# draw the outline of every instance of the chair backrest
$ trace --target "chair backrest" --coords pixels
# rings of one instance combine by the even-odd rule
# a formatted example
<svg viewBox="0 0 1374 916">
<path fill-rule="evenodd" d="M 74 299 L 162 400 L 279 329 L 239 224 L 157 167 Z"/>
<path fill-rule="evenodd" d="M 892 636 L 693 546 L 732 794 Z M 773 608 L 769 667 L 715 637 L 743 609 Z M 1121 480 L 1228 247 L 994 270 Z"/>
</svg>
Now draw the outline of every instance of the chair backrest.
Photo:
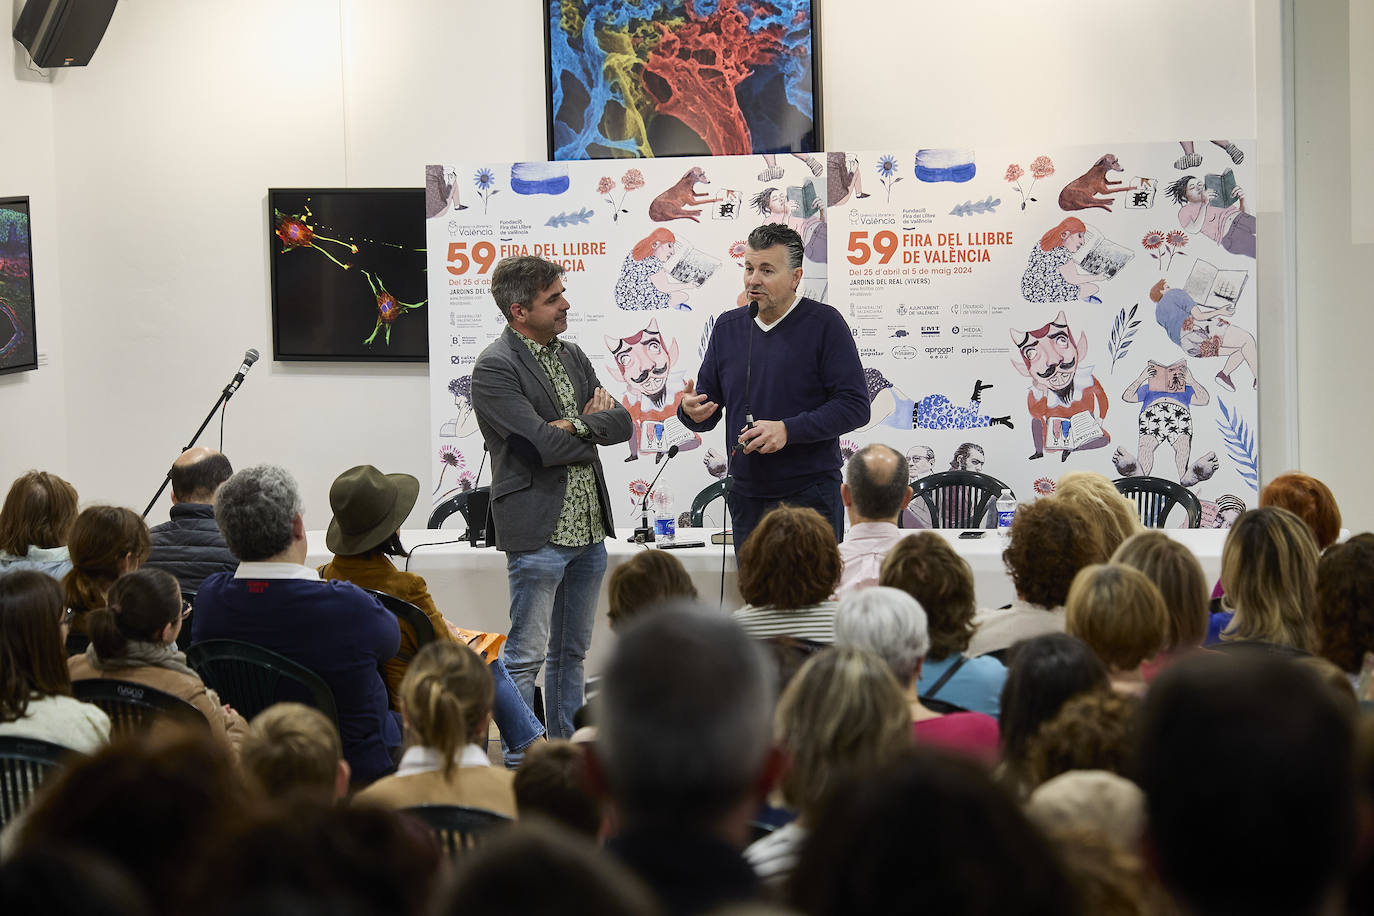
<svg viewBox="0 0 1374 916">
<path fill-rule="evenodd" d="M 177 648 L 184 653 L 191 646 L 192 620 L 194 612 L 194 607 L 197 591 L 182 587 L 182 600 L 191 607 L 191 616 L 186 617 L 183 621 L 176 640 Z"/>
<path fill-rule="evenodd" d="M 427 529 L 439 529 L 447 519 L 456 513 L 462 515 L 465 525 L 471 525 L 468 511 L 469 491 L 464 491 L 439 503 L 432 511 L 427 522 Z"/>
<path fill-rule="evenodd" d="M 187 653 L 188 660 L 205 682 L 246 719 L 250 719 L 266 708 L 280 701 L 302 702 L 320 710 L 338 726 L 337 705 L 328 684 L 316 673 L 285 656 L 253 644 L 229 639 L 216 639 L 197 643 Z"/>
<path fill-rule="evenodd" d="M 401 808 L 401 813 L 413 816 L 425 823 L 434 833 L 443 851 L 451 857 L 456 857 L 465 850 L 481 844 L 488 832 L 513 824 L 511 817 L 496 812 L 478 808 L 456 805 L 429 804 Z"/>
<path fill-rule="evenodd" d="M 1009 486 L 993 476 L 971 471 L 953 470 L 933 473 L 917 480 L 912 484 L 915 496 L 923 502 L 929 511 L 932 528 L 982 528 L 990 509 L 1003 492 L 1009 490 Z"/>
<path fill-rule="evenodd" d="M 1163 478 L 1142 476 L 1118 478 L 1113 482 L 1119 493 L 1135 501 L 1142 525 L 1154 528 L 1165 528 L 1168 516 L 1175 506 L 1182 505 L 1186 511 L 1189 528 L 1200 528 L 1202 515 L 1200 500 L 1191 491 L 1179 484 Z"/>
<path fill-rule="evenodd" d="M 157 722 L 167 720 L 209 731 L 209 722 L 201 712 L 188 702 L 166 692 L 135 682 L 115 679 L 93 678 L 72 681 L 72 692 L 76 699 L 96 705 L 110 717 L 112 736 L 125 736 L 151 727 Z"/>
<path fill-rule="evenodd" d="M 689 514 L 689 526 L 695 528 L 704 527 L 704 516 L 705 510 L 710 503 L 719 498 L 724 498 L 731 488 L 732 478 L 715 481 L 704 488 L 694 497 Z"/>
<path fill-rule="evenodd" d="M 83 756 L 77 752 L 43 740 L 13 736 L 1 736 L 0 741 L 0 826 L 7 824 L 23 809 L 48 776 L 63 765 L 64 760 L 68 755 Z"/>
<path fill-rule="evenodd" d="M 416 637 L 417 649 L 435 640 L 436 636 L 432 622 L 422 609 L 406 601 L 381 591 L 369 588 L 364 590 L 378 599 L 383 606 L 400 620 L 409 625 Z M 414 653 L 398 652 L 396 658 L 408 663 L 414 657 Z"/>
</svg>

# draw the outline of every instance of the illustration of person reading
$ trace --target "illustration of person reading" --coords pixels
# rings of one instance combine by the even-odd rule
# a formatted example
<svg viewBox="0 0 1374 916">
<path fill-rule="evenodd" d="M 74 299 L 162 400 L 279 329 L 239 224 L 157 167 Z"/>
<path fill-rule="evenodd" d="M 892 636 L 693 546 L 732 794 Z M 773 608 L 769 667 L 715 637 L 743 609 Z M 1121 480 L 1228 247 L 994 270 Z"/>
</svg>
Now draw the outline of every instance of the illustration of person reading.
<svg viewBox="0 0 1374 916">
<path fill-rule="evenodd" d="M 1022 295 L 1027 301 L 1036 303 L 1084 301 L 1100 304 L 1101 300 L 1096 294 L 1100 283 L 1106 279 L 1103 275 L 1083 273 L 1074 261 L 1074 255 L 1083 244 L 1086 231 L 1086 225 L 1077 217 L 1068 217 L 1047 232 L 1033 245 L 1022 280 Z"/>
<path fill-rule="evenodd" d="M 447 388 L 454 397 L 457 414 L 455 418 L 442 424 L 439 431 L 440 437 L 466 437 L 477 431 L 477 420 L 472 408 L 471 393 L 471 374 L 450 381 Z"/>
<path fill-rule="evenodd" d="M 1244 190 L 1234 184 L 1232 173 L 1229 169 L 1222 175 L 1202 179 L 1187 174 L 1168 185 L 1166 192 L 1174 202 L 1180 205 L 1179 224 L 1187 232 L 1204 234 L 1230 253 L 1254 258 L 1256 250 L 1256 219 L 1247 209 Z M 1216 188 L 1231 190 L 1228 199 L 1222 199 Z M 1210 181 L 1216 187 L 1207 187 Z"/>
<path fill-rule="evenodd" d="M 1253 335 L 1227 320 L 1235 314 L 1235 303 L 1213 307 L 1199 305 L 1186 290 L 1169 287 L 1166 281 L 1161 279 L 1150 290 L 1150 298 L 1156 305 L 1156 320 L 1174 342 L 1190 357 L 1199 358 L 1226 356 L 1228 360 L 1214 378 L 1232 393 L 1236 389 L 1230 374 L 1243 362 L 1253 374 L 1252 387 L 1257 388 L 1257 347 Z"/>
<path fill-rule="evenodd" d="M 666 228 L 657 227 L 647 236 L 636 243 L 626 257 L 613 292 L 617 306 L 626 310 L 689 309 L 687 290 L 693 288 L 693 284 L 675 279 L 665 267 L 672 257 L 677 243 L 676 235 Z"/>
<path fill-rule="evenodd" d="M 1205 405 L 1210 402 L 1210 393 L 1193 377 L 1185 359 L 1168 366 L 1149 360 L 1139 375 L 1127 388 L 1121 397 L 1125 402 L 1142 404 L 1137 421 L 1139 452 L 1134 456 L 1120 446 L 1115 450 L 1113 461 L 1121 476 L 1152 476 L 1155 452 L 1161 444 L 1170 444 L 1174 450 L 1179 482 L 1187 488 L 1213 476 L 1220 465 L 1215 452 L 1209 452 L 1190 466 L 1193 433 L 1192 404 Z"/>
<path fill-rule="evenodd" d="M 676 340 L 662 336 L 654 319 L 642 329 L 626 338 L 605 337 L 605 343 L 613 361 L 606 363 L 612 375 L 622 383 L 625 393 L 621 401 L 633 420 L 633 432 L 628 442 L 630 454 L 624 461 L 637 461 L 641 447 L 655 453 L 655 464 L 662 460 L 667 443 L 665 424 L 674 417 L 683 396 L 684 384 L 682 372 L 676 370 L 678 347 Z M 692 434 L 684 441 L 677 443 L 681 452 L 694 449 L 702 443 L 699 436 Z"/>
<path fill-rule="evenodd" d="M 1010 416 L 990 417 L 979 414 L 982 391 L 994 386 L 976 381 L 967 407 L 956 406 L 943 394 L 928 394 L 917 401 L 907 397 L 877 369 L 865 366 L 864 372 L 870 403 L 870 420 L 860 431 L 882 424 L 899 430 L 924 429 L 932 430 L 981 428 L 993 425 L 1001 425 L 1014 429 Z"/>
<path fill-rule="evenodd" d="M 1080 363 L 1087 350 L 1086 334 L 1073 339 L 1064 311 L 1060 311 L 1052 322 L 1032 331 L 1009 330 L 1011 340 L 1019 354 L 1011 359 L 1015 369 L 1031 381 L 1027 402 L 1035 451 L 1028 459 L 1040 459 L 1046 451 L 1060 451 L 1062 462 L 1074 451 L 1100 448 L 1110 443 L 1110 436 L 1103 426 L 1109 403 L 1105 390 L 1090 366 Z"/>
</svg>

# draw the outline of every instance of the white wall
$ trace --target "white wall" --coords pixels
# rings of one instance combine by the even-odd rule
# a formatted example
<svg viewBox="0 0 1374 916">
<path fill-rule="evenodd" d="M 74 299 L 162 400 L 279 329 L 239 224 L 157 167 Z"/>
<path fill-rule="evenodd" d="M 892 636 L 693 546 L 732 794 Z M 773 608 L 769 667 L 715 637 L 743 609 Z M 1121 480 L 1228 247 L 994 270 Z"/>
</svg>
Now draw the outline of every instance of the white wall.
<svg viewBox="0 0 1374 916">
<path fill-rule="evenodd" d="M 30 119 L 33 135 L 54 137 L 56 162 L 35 154 L 35 196 L 60 173 L 56 226 L 35 226 L 60 235 L 62 338 L 47 337 L 57 369 L 17 383 L 0 379 L 0 412 L 21 411 L 43 434 L 22 462 L 0 452 L 0 479 L 25 462 L 67 469 L 85 497 L 142 506 L 249 346 L 271 353 L 264 190 L 273 186 L 418 186 L 425 162 L 456 158 L 536 159 L 545 157 L 543 48 L 539 3 L 493 5 L 475 0 L 308 0 L 214 4 L 146 0 L 120 6 L 90 69 L 59 74 Z M 1190 135 L 1258 137 L 1262 168 L 1256 203 L 1266 244 L 1277 249 L 1261 263 L 1261 309 L 1281 315 L 1284 275 L 1281 234 L 1282 160 L 1280 0 L 1159 0 L 1145 16 L 1108 16 L 1095 0 L 1046 0 L 1029 8 L 976 0 L 954 6 L 830 0 L 821 7 L 825 142 L 829 148 L 1051 141 L 1112 143 Z M 236 463 L 283 462 L 301 477 L 311 526 L 325 524 L 328 484 L 339 471 L 360 461 L 426 476 L 427 409 L 424 366 L 272 364 L 265 356 L 231 405 L 224 448 Z M 1299 463 L 1283 437 L 1286 339 L 1261 328 L 1265 476 Z M 1197 64 L 1180 41 L 1180 21 L 1192 35 L 1233 35 L 1230 56 Z M 40 412 L 21 393 L 47 385 Z M 1345 468 L 1302 461 L 1316 473 L 1340 476 Z M 28 85 L 0 88 L 0 102 L 8 102 Z M 62 384 L 75 395 L 61 414 Z"/>
</svg>

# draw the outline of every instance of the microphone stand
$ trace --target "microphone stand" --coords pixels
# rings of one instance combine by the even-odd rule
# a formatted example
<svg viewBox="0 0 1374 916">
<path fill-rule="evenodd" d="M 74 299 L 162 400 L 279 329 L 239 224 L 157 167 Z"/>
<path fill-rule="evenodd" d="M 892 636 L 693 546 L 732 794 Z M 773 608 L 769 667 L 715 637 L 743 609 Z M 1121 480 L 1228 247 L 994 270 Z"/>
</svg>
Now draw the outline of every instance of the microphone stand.
<svg viewBox="0 0 1374 916">
<path fill-rule="evenodd" d="M 758 301 L 752 301 L 749 306 L 748 343 L 746 365 L 746 378 L 745 409 L 746 429 L 753 428 L 754 420 L 750 406 L 751 394 L 752 347 L 754 338 L 754 323 L 759 311 Z M 728 494 L 731 488 L 733 459 L 741 447 L 737 439 L 728 452 L 727 457 L 726 473 L 723 479 L 725 485 L 721 495 L 724 508 L 723 518 L 729 518 Z M 731 529 L 723 525 L 721 543 L 722 547 L 719 602 L 723 607 L 724 595 L 727 546 L 733 546 L 733 535 Z"/>
<path fill-rule="evenodd" d="M 182 454 L 194 446 L 220 407 L 228 402 L 241 385 L 248 369 L 259 357 L 256 349 L 250 349 L 245 355 L 244 362 L 239 371 L 225 387 L 205 418 L 188 443 L 181 450 Z M 171 476 L 170 466 L 163 481 L 150 501 L 143 511 L 142 517 L 146 518 L 169 484 Z"/>
<path fill-rule="evenodd" d="M 679 453 L 679 446 L 673 445 L 668 450 L 666 458 L 646 490 L 641 505 L 640 525 L 634 531 L 633 535 L 626 540 L 632 543 L 642 544 L 655 542 L 655 532 L 654 527 L 649 518 L 647 504 L 654 487 L 671 460 Z"/>
</svg>

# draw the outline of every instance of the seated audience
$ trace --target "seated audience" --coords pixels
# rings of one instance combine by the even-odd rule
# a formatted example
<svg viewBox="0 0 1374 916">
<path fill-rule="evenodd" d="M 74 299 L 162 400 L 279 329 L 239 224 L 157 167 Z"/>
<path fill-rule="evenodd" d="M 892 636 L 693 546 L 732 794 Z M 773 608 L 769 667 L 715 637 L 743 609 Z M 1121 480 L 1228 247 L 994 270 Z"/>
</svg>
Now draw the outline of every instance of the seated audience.
<svg viewBox="0 0 1374 916">
<path fill-rule="evenodd" d="M 580 837 L 545 821 L 528 824 L 523 822 L 483 842 L 478 848 L 465 851 L 451 879 L 436 894 L 431 916 L 506 916 L 516 910 L 522 916 L 575 916 L 580 913 L 601 916 L 661 916 L 664 911 L 641 880 L 617 860 L 603 854 Z M 697 875 L 702 882 L 710 882 L 715 876 L 709 873 Z"/>
<path fill-rule="evenodd" d="M 397 653 L 400 639 L 396 618 L 373 597 L 350 583 L 320 580 L 316 571 L 303 565 L 307 552 L 306 534 L 296 482 L 285 470 L 271 466 L 257 466 L 239 471 L 217 491 L 216 520 L 239 564 L 235 573 L 215 573 L 201 584 L 192 621 L 194 643 L 214 639 L 237 639 L 280 653 L 320 675 L 330 687 L 336 703 L 343 746 L 355 783 L 368 784 L 393 768 L 392 752 L 401 746 L 400 722 L 391 710 L 379 667 Z"/>
<path fill-rule="evenodd" d="M 98 707 L 74 699 L 63 646 L 64 612 L 60 589 L 53 577 L 35 570 L 20 570 L 0 575 L 0 735 L 40 739 L 90 755 L 110 740 L 110 720 Z"/>
<path fill-rule="evenodd" d="M 1094 530 L 1094 538 L 1103 548 L 1108 557 L 1128 538 L 1145 530 L 1140 520 L 1138 508 L 1132 501 L 1120 493 L 1110 479 L 1099 473 L 1088 471 L 1070 471 L 1057 479 L 1054 495 L 1079 508 Z"/>
<path fill-rule="evenodd" d="M 743 854 L 764 883 L 780 888 L 791 875 L 823 798 L 842 777 L 870 773 L 911 746 L 911 718 L 905 694 L 882 658 L 863 648 L 836 647 L 822 651 L 806 662 L 781 696 L 775 715 L 774 739 L 788 759 L 780 785 L 785 806 L 797 814 L 796 819 L 751 844 Z M 839 626 L 843 628 L 843 604 Z M 913 605 L 914 600 L 898 592 Z"/>
<path fill-rule="evenodd" d="M 952 912 L 969 916 L 1069 916 L 1085 912 L 1049 844 L 1006 793 L 991 780 L 983 768 L 972 762 L 917 749 L 909 759 L 898 760 L 879 772 L 838 788 L 823 806 L 790 883 L 789 904 L 799 912 L 816 916 L 849 916 L 853 914 L 911 915 Z"/>
<path fill-rule="evenodd" d="M 1197 649 L 1204 641 L 1209 621 L 1208 594 L 1205 575 L 1197 558 L 1186 546 L 1163 532 L 1146 531 L 1129 537 L 1111 557 L 1111 561 L 1138 569 L 1154 583 L 1163 598 L 1168 617 L 1167 634 L 1163 648 L 1154 660 L 1145 662 L 1142 670 L 1147 683 L 1161 667 L 1180 655 Z"/>
<path fill-rule="evenodd" d="M 968 564 L 943 537 L 930 531 L 904 537 L 889 552 L 882 566 L 879 584 L 901 589 L 917 600 L 926 614 L 930 644 L 915 689 L 923 701 L 936 701 L 996 717 L 999 713 L 1000 694 L 1006 678 L 1005 665 L 993 656 L 968 657 L 965 653 L 974 634 L 975 595 L 973 574 Z"/>
<path fill-rule="evenodd" d="M 814 509 L 783 504 L 769 511 L 740 548 L 738 586 L 747 604 L 733 613 L 736 621 L 753 638 L 791 637 L 825 645 L 833 644 L 836 603 L 831 597 L 839 582 L 841 571 L 840 554 L 831 525 Z"/>
<path fill-rule="evenodd" d="M 513 786 L 519 819 L 539 817 L 556 822 L 580 835 L 593 839 L 599 838 L 602 821 L 599 802 L 591 788 L 585 746 L 566 740 L 556 740 L 535 745 L 525 756 L 514 775 Z"/>
<path fill-rule="evenodd" d="M 67 544 L 71 527 L 77 513 L 78 496 L 73 486 L 57 475 L 39 471 L 30 471 L 13 481 L 0 511 L 0 574 L 13 570 L 34 569 L 60 580 L 71 568 Z"/>
<path fill-rule="evenodd" d="M 213 866 L 200 869 L 187 912 L 212 916 L 304 916 L 308 914 L 341 914 L 345 916 L 423 916 L 440 872 L 442 857 L 432 833 L 417 820 L 370 806 L 335 806 L 316 798 L 263 808 L 240 826 L 215 838 L 205 864 Z"/>
<path fill-rule="evenodd" d="M 99 857 L 66 849 L 42 849 L 5 859 L 0 865 L 0 912 L 11 914 L 28 914 L 41 913 L 45 916 L 145 916 L 151 911 L 141 891 L 119 870 Z"/>
<path fill-rule="evenodd" d="M 637 552 L 628 560 L 615 566 L 607 576 L 607 619 L 613 631 L 617 631 L 637 614 L 666 600 L 677 599 L 696 600 L 698 592 L 681 561 L 669 551 L 651 549 Z"/>
<path fill-rule="evenodd" d="M 1360 674 L 1366 652 L 1374 651 L 1374 534 L 1362 533 L 1327 549 L 1318 563 L 1313 621 L 1315 626 L 1317 651 L 1354 679 Z"/>
<path fill-rule="evenodd" d="M 1168 614 L 1159 591 L 1146 575 L 1130 566 L 1108 563 L 1087 566 L 1074 578 L 1066 604 L 1066 631 L 1088 643 L 1107 666 L 1114 690 L 1137 695 L 1145 691 L 1145 682 L 1141 669 L 1142 663 L 1154 657 L 1165 645 L 1168 628 Z"/>
<path fill-rule="evenodd" d="M 1092 828 L 1056 826 L 1043 829 L 1076 891 L 1084 911 L 1099 916 L 1159 916 L 1173 912 L 1166 894 L 1153 877 L 1138 851 L 1121 845 L 1108 834 Z"/>
<path fill-rule="evenodd" d="M 1002 693 L 1000 724 L 1002 775 L 1007 784 L 1023 793 L 1028 781 L 1030 743 L 1044 723 L 1054 718 L 1069 699 L 1086 693 L 1111 690 L 1107 668 L 1089 646 L 1079 638 L 1061 633 L 1043 635 L 1017 644 L 1010 655 L 1007 680 Z"/>
<path fill-rule="evenodd" d="M 235 570 L 237 563 L 227 546 L 214 519 L 215 490 L 233 474 L 232 466 L 224 455 L 208 447 L 198 446 L 184 451 L 173 464 L 170 473 L 172 503 L 169 520 L 150 529 L 150 549 L 146 565 L 166 570 L 177 578 L 183 590 L 194 592 L 208 575 L 218 572 Z"/>
<path fill-rule="evenodd" d="M 210 851 L 244 816 L 248 799 L 227 749 L 207 736 L 180 730 L 160 735 L 153 733 L 120 740 L 88 759 L 72 763 L 49 779 L 26 813 L 17 841 L 18 854 L 63 847 L 100 856 L 118 867 L 139 886 L 156 914 L 178 914 L 200 911 L 189 905 L 191 885 L 197 875 L 207 871 L 220 882 L 222 861 L 211 863 Z"/>
<path fill-rule="evenodd" d="M 1092 830 L 1110 839 L 1123 850 L 1140 851 L 1145 828 L 1145 795 L 1136 783 L 1112 771 L 1089 769 L 1068 769 L 1039 784 L 1030 795 L 1025 806 L 1029 817 L 1047 831 Z M 1095 695 L 1117 704 L 1132 703 L 1134 716 L 1138 719 L 1138 702 L 1104 693 Z"/>
<path fill-rule="evenodd" d="M 1232 643 L 1263 646 L 1290 653 L 1306 653 L 1315 649 L 1315 636 L 1310 617 L 1314 606 L 1319 553 L 1310 529 L 1294 514 L 1282 508 L 1271 507 L 1248 511 L 1240 516 L 1228 531 L 1222 554 L 1221 584 L 1225 593 L 1221 603 L 1226 610 L 1212 615 L 1207 644 L 1221 646 Z"/>
<path fill-rule="evenodd" d="M 105 605 L 107 591 L 117 578 L 140 567 L 146 559 L 149 549 L 149 531 L 142 518 L 128 508 L 103 505 L 89 506 L 78 515 L 72 525 L 68 547 L 73 567 L 62 579 L 63 599 L 73 615 L 67 640 L 68 654 L 77 654 L 85 649 L 89 641 L 84 619 L 87 612 Z"/>
<path fill-rule="evenodd" d="M 1257 652 L 1243 657 L 1200 656 L 1182 660 L 1160 674 L 1145 700 L 1141 723 L 1140 784 L 1146 795 L 1148 852 L 1158 874 L 1184 911 L 1197 916 L 1242 913 L 1258 916 L 1310 916 L 1337 912 L 1356 848 L 1358 805 L 1353 720 L 1333 692 L 1310 673 L 1286 659 Z M 1219 868 L 1218 854 L 1224 850 L 1225 864 Z"/>
<path fill-rule="evenodd" d="M 408 745 L 395 774 L 382 779 L 357 794 L 354 801 L 399 808 L 425 804 L 461 805 L 493 811 L 513 818 L 517 814 L 511 771 L 491 767 L 485 748 L 491 717 L 493 683 L 488 666 L 473 650 L 457 642 L 434 642 L 423 647 L 412 662 L 401 685 L 402 712 L 408 735 Z"/>
<path fill-rule="evenodd" d="M 83 654 L 70 657 L 67 662 L 73 681 L 88 679 L 112 679 L 140 683 L 187 701 L 206 717 L 213 737 L 236 747 L 248 729 L 242 717 L 205 686 L 200 676 L 187 665 L 185 655 L 177 649 L 176 639 L 183 625 L 185 607 L 177 581 L 170 573 L 155 569 L 142 569 L 118 578 L 107 594 L 107 606 L 89 611 L 86 619 L 91 642 Z"/>
<path fill-rule="evenodd" d="M 270 706 L 252 719 L 239 750 L 239 762 L 249 786 L 259 791 L 263 798 L 273 801 L 281 801 L 293 796 L 306 795 L 332 802 L 347 796 L 351 773 L 343 754 L 337 729 L 331 720 L 317 709 L 300 703 L 282 702 Z"/>
<path fill-rule="evenodd" d="M 513 763 L 521 752 L 544 734 L 544 727 L 525 702 L 499 655 L 503 637 L 455 627 L 440 613 L 422 576 L 397 569 L 388 557 L 408 555 L 399 538 L 399 528 L 414 507 L 419 489 L 418 479 L 408 474 L 384 474 L 369 464 L 346 470 L 331 485 L 330 500 L 333 516 L 327 529 L 326 544 L 335 557 L 319 568 L 320 578 L 341 580 L 399 598 L 421 609 L 430 621 L 436 640 L 465 643 L 481 653 L 489 665 L 495 689 L 492 711 L 505 748 Z M 397 655 L 386 661 L 382 670 L 394 708 L 399 708 L 400 686 L 409 662 L 419 648 L 415 631 L 405 620 L 398 620 L 402 645 Z"/>
<path fill-rule="evenodd" d="M 1327 549 L 1339 539 L 1342 521 L 1340 510 L 1331 491 L 1322 481 L 1301 472 L 1289 472 L 1275 477 L 1260 491 L 1258 507 L 1279 507 L 1294 513 L 1308 526 L 1316 541 L 1319 552 Z"/>
<path fill-rule="evenodd" d="M 733 620 L 722 619 L 715 607 L 680 605 L 642 616 L 622 632 L 604 674 L 599 738 L 593 749 L 594 768 L 614 808 L 620 830 L 607 847 L 650 886 L 670 914 L 701 913 L 729 903 L 756 899 L 761 891 L 758 879 L 740 853 L 749 839 L 749 824 L 777 778 L 782 759 L 772 745 L 769 723 L 774 699 L 764 654 Z"/>
<path fill-rule="evenodd" d="M 925 613 L 914 598 L 901 590 L 880 585 L 845 596 L 841 601 L 836 623 L 836 644 L 868 650 L 884 660 L 904 692 L 917 743 L 937 745 L 969 754 L 990 764 L 996 761 L 999 739 L 997 721 L 986 714 L 968 711 L 942 712 L 926 707 L 917 696 L 916 686 L 930 644 Z"/>
<path fill-rule="evenodd" d="M 1003 558 L 1016 590 L 1016 602 L 1005 608 L 980 611 L 974 618 L 975 632 L 969 644 L 968 655 L 975 656 L 1006 650 L 1015 642 L 1043 634 L 1064 631 L 1064 607 L 1073 577 L 1085 566 L 1104 561 L 1108 555 L 1084 513 L 1068 502 L 1052 496 L 1018 507 Z"/>
<path fill-rule="evenodd" d="M 1138 698 L 1111 691 L 1093 691 L 1068 699 L 1055 716 L 1041 725 L 1027 746 L 1026 784 L 1031 790 L 1064 773 L 1083 770 L 1106 771 L 1129 779 L 1135 776 L 1134 760 L 1140 702 Z"/>
<path fill-rule="evenodd" d="M 847 464 L 840 494 L 851 523 L 845 541 L 839 545 L 843 568 L 837 595 L 877 584 L 884 557 L 890 548 L 903 537 L 897 521 L 912 498 L 912 489 L 908 484 L 908 466 L 904 455 L 888 446 L 874 443 L 864 447 L 854 454 Z"/>
</svg>

